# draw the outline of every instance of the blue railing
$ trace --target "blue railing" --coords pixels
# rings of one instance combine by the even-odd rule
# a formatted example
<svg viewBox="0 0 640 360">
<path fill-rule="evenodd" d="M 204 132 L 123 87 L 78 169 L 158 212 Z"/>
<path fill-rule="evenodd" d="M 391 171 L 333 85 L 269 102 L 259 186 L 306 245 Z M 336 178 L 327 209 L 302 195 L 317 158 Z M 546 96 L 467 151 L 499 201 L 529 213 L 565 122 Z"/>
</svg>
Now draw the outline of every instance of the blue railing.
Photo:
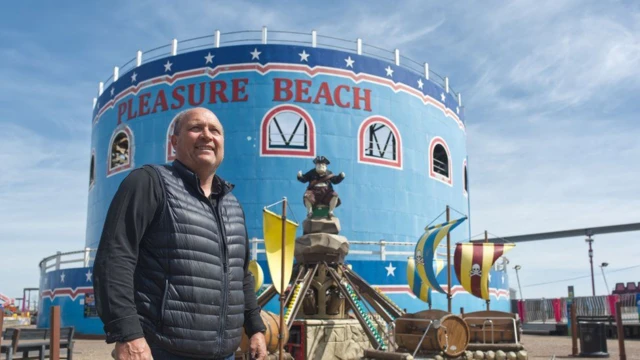
<svg viewBox="0 0 640 360">
<path fill-rule="evenodd" d="M 122 65 L 114 68 L 114 73 L 103 82 L 99 83 L 99 93 L 113 82 L 114 78 L 131 70 L 141 65 L 163 57 L 195 51 L 207 48 L 216 48 L 241 44 L 292 44 L 349 51 L 359 55 L 364 55 L 401 65 L 414 72 L 437 83 L 455 95 L 461 105 L 461 95 L 453 90 L 449 85 L 448 77 L 440 75 L 430 69 L 428 63 L 416 61 L 402 55 L 398 49 L 392 51 L 369 44 L 364 43 L 362 39 L 350 40 L 318 34 L 314 31 L 307 33 L 291 31 L 272 31 L 263 26 L 262 30 L 247 30 L 222 33 L 216 30 L 214 34 L 181 40 L 173 39 L 171 43 L 143 51 L 138 51 L 135 57 L 127 61 Z"/>
</svg>

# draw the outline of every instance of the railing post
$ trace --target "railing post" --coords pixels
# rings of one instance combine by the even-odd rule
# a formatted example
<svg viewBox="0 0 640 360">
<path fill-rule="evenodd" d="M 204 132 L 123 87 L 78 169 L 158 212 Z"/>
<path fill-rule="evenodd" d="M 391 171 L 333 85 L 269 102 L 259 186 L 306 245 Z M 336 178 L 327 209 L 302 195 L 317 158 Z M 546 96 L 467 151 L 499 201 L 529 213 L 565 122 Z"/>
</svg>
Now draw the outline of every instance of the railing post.
<svg viewBox="0 0 640 360">
<path fill-rule="evenodd" d="M 177 55 L 177 49 L 178 43 L 177 39 L 174 38 L 172 41 L 171 55 L 173 56 Z"/>
<path fill-rule="evenodd" d="M 102 95 L 104 87 L 104 83 L 103 82 L 99 82 L 99 90 L 98 92 L 99 96 Z"/>
<path fill-rule="evenodd" d="M 362 39 L 358 38 L 357 41 L 357 53 L 358 55 L 362 55 Z"/>
<path fill-rule="evenodd" d="M 620 360 L 626 360 L 626 353 L 624 339 L 624 331 L 622 319 L 622 314 L 621 303 L 619 300 L 615 305 L 616 311 L 617 336 L 618 337 L 619 351 Z"/>
<path fill-rule="evenodd" d="M 386 241 L 384 240 L 380 240 L 380 248 L 381 260 L 384 261 L 386 260 Z"/>
<path fill-rule="evenodd" d="M 426 79 L 429 80 L 429 64 L 425 62 L 424 65 L 424 74 Z"/>
<path fill-rule="evenodd" d="M 50 309 L 50 360 L 59 360 L 60 352 L 60 306 L 52 306 Z"/>
<path fill-rule="evenodd" d="M 93 99 L 93 103 L 92 107 L 95 108 L 97 103 L 97 98 L 94 97 Z"/>
<path fill-rule="evenodd" d="M 137 51 L 136 60 L 136 67 L 139 67 L 141 65 L 142 61 L 142 51 L 138 50 L 140 51 Z"/>
<path fill-rule="evenodd" d="M 90 250 L 92 250 L 88 247 L 85 248 L 84 257 L 84 267 L 88 267 L 89 266 L 90 256 Z"/>
<path fill-rule="evenodd" d="M 395 49 L 394 53 L 395 57 L 395 62 L 396 66 L 399 66 L 400 64 L 400 53 L 399 49 Z"/>
<path fill-rule="evenodd" d="M 257 261 L 258 253 L 258 239 L 254 237 L 251 241 L 251 257 L 252 259 Z"/>
<path fill-rule="evenodd" d="M 54 269 L 59 270 L 60 270 L 61 257 L 61 253 L 59 250 L 56 254 L 56 268 Z"/>
<path fill-rule="evenodd" d="M 41 275 L 41 279 L 46 274 L 47 262 L 48 261 L 43 261 L 40 266 Z"/>
<path fill-rule="evenodd" d="M 577 327 L 577 326 L 576 303 L 572 302 L 570 309 L 571 315 L 570 313 L 571 319 L 571 326 L 572 346 L 572 355 L 574 356 L 578 356 L 578 348 Z"/>
<path fill-rule="evenodd" d="M 220 32 L 221 31 L 217 30 L 215 32 L 215 47 L 218 48 L 220 47 Z"/>
<path fill-rule="evenodd" d="M 458 101 L 459 107 L 462 107 L 461 93 L 458 93 Z"/>
<path fill-rule="evenodd" d="M 445 87 L 446 93 L 449 93 L 449 78 L 447 77 L 445 77 Z"/>
<path fill-rule="evenodd" d="M 312 33 L 312 46 L 313 48 L 317 47 L 317 31 L 313 30 Z"/>
<path fill-rule="evenodd" d="M 4 312 L 3 312 L 1 313 L 0 314 L 0 335 L 4 334 L 3 333 L 3 326 Z M 3 336 L 0 336 L 0 346 L 2 343 Z"/>
<path fill-rule="evenodd" d="M 262 28 L 262 44 L 267 44 L 267 28 L 268 27 L 264 26 Z"/>
<path fill-rule="evenodd" d="M 116 82 L 118 80 L 119 76 L 119 67 L 115 66 L 114 69 L 113 83 L 114 82 Z"/>
</svg>

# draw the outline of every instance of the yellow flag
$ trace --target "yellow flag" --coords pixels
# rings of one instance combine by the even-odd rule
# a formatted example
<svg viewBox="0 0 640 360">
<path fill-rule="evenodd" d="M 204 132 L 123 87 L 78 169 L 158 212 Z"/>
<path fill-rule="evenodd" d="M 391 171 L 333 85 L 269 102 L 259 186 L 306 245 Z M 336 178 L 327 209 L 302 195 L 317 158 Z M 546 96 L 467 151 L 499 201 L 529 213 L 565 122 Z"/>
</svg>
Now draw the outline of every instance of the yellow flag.
<svg viewBox="0 0 640 360">
<path fill-rule="evenodd" d="M 263 271 L 261 267 L 256 260 L 251 260 L 248 266 L 248 269 L 252 274 L 254 278 L 254 289 L 256 293 L 260 289 L 263 284 L 264 280 L 264 275 Z"/>
<path fill-rule="evenodd" d="M 298 224 L 289 220 L 286 221 L 285 232 L 284 269 L 281 268 L 282 244 L 282 234 L 283 226 L 282 216 L 276 214 L 266 209 L 263 209 L 263 225 L 265 248 L 269 269 L 274 287 L 278 293 L 282 294 L 281 281 L 284 277 L 285 290 L 291 277 L 293 265 L 295 240 Z"/>
</svg>

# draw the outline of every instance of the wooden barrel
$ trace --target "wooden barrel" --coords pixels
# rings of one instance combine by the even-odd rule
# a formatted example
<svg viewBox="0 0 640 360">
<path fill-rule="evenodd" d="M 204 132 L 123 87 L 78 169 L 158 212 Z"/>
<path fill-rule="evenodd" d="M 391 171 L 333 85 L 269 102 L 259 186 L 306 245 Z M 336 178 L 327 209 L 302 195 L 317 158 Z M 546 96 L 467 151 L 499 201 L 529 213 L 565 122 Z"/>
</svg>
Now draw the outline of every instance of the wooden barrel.
<svg viewBox="0 0 640 360">
<path fill-rule="evenodd" d="M 270 354 L 278 351 L 279 320 L 279 316 L 270 312 L 262 310 L 261 315 L 262 320 L 266 327 L 266 331 L 265 334 L 267 350 Z M 248 353 L 250 350 L 250 342 L 243 329 L 243 333 L 240 348 L 242 353 Z M 283 340 L 285 345 L 288 340 L 289 332 L 286 323 L 284 323 Z"/>
<path fill-rule="evenodd" d="M 442 351 L 447 357 L 457 357 L 462 355 L 468 346 L 470 337 L 469 328 L 465 321 L 461 317 L 439 310 L 427 310 L 413 314 L 406 314 L 401 317 L 396 319 L 395 340 L 399 347 L 407 350 L 408 352 L 413 353 L 417 347 L 425 331 L 430 323 L 428 320 L 438 320 L 441 326 L 436 328 L 432 324 L 420 346 L 419 352 L 437 352 Z"/>
</svg>

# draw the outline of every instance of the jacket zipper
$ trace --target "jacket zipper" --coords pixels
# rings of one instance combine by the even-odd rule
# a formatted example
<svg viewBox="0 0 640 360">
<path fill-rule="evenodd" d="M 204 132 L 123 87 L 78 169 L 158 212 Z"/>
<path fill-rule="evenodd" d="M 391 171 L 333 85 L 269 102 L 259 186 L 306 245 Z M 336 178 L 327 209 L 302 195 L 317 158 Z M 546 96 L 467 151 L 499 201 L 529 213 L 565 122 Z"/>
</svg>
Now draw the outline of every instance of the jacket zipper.
<svg viewBox="0 0 640 360">
<path fill-rule="evenodd" d="M 216 217 L 218 229 L 220 234 L 219 248 L 223 262 L 223 286 L 222 290 L 223 296 L 221 307 L 220 323 L 219 328 L 218 348 L 216 354 L 216 356 L 222 355 L 222 344 L 224 335 L 224 331 L 226 319 L 227 298 L 228 294 L 226 290 L 228 286 L 228 262 L 226 248 L 226 232 L 222 223 L 221 208 L 223 193 L 217 201 L 216 208 L 211 207 L 215 217 Z M 210 205 L 212 203 L 208 199 Z"/>
</svg>

